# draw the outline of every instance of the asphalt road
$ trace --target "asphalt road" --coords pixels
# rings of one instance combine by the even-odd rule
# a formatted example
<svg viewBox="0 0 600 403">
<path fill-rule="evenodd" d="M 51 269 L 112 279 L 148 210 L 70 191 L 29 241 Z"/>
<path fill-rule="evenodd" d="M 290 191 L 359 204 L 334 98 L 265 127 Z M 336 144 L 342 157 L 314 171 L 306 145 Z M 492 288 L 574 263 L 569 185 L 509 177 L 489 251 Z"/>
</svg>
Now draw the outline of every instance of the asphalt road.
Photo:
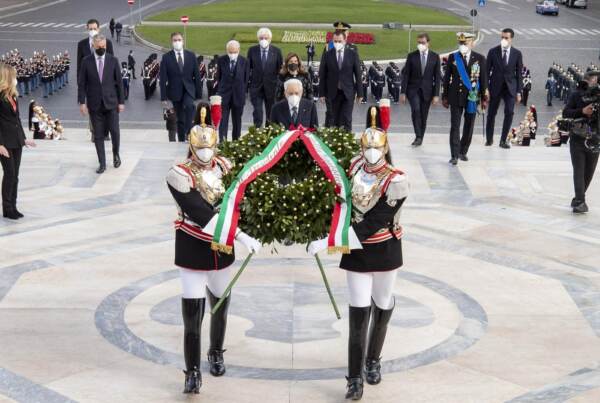
<svg viewBox="0 0 600 403">
<path fill-rule="evenodd" d="M 586 11 L 562 8 L 559 17 L 536 15 L 534 0 L 488 0 L 488 4 L 479 10 L 475 24 L 482 29 L 483 39 L 476 50 L 484 54 L 499 42 L 499 30 L 505 27 L 513 27 L 517 34 L 513 45 L 523 51 L 525 64 L 530 68 L 533 78 L 533 89 L 529 100 L 537 106 L 541 125 L 545 126 L 560 109 L 558 102 L 551 108 L 546 108 L 544 85 L 548 67 L 554 61 L 567 65 L 571 62 L 585 65 L 598 60 L 600 44 L 600 6 L 592 3 Z M 104 25 L 113 16 L 127 25 L 130 21 L 129 9 L 125 0 L 33 0 L 22 2 L 14 0 L 4 0 L 0 8 L 0 53 L 17 47 L 27 56 L 35 50 L 45 50 L 51 54 L 68 50 L 75 57 L 77 42 L 86 36 L 84 22 L 89 18 L 97 18 Z M 158 93 L 151 99 L 145 102 L 141 80 L 132 81 L 130 98 L 121 117 L 122 127 L 149 128 L 155 129 L 164 127 Z M 28 97 L 20 99 L 24 104 L 34 97 L 54 115 L 62 119 L 66 127 L 84 127 L 88 120 L 79 115 L 76 103 L 76 84 L 72 76 L 71 83 L 59 93 L 46 100 L 41 97 L 41 89 Z M 141 3 L 137 0 L 133 8 L 132 21 L 139 21 L 140 16 L 152 14 L 163 9 L 199 2 L 192 0 L 146 0 Z M 413 3 L 442 8 L 461 15 L 467 15 L 475 1 L 453 0 L 420 0 Z M 400 105 L 393 108 L 392 132 L 412 133 L 409 107 Z M 439 106 L 432 108 L 428 131 L 435 133 L 447 133 L 449 125 L 449 112 Z M 123 44 L 116 46 L 116 54 L 122 61 L 132 48 L 139 66 L 152 51 L 140 45 Z M 364 120 L 365 106 L 356 106 L 355 111 L 355 130 L 360 130 Z M 244 126 L 251 123 L 252 107 L 248 104 L 244 114 Z M 516 109 L 515 122 L 520 119 L 525 111 L 523 106 Z M 321 122 L 324 114 L 323 107 L 319 106 Z"/>
</svg>

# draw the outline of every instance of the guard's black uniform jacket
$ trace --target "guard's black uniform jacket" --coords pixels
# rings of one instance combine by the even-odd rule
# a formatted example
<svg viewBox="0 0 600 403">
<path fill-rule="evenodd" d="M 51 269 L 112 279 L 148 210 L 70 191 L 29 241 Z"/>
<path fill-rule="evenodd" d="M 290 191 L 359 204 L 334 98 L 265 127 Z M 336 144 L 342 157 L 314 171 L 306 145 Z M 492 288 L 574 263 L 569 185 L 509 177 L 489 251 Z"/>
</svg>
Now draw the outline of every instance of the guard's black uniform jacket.
<svg viewBox="0 0 600 403">
<path fill-rule="evenodd" d="M 390 271 L 401 267 L 403 263 L 401 239 L 402 235 L 402 228 L 399 221 L 401 207 L 408 195 L 408 181 L 405 174 L 383 161 L 378 167 L 368 168 L 360 155 L 352 161 L 349 171 L 349 176 L 352 183 L 353 214 L 352 227 L 362 245 L 363 249 L 352 249 L 350 254 L 343 255 L 340 264 L 340 268 L 350 271 L 359 272 L 375 272 Z"/>
<path fill-rule="evenodd" d="M 215 206 L 221 199 L 223 190 L 220 181 L 223 176 L 231 170 L 231 163 L 223 157 L 215 156 L 211 166 L 205 169 L 200 168 L 191 160 L 172 167 L 167 176 L 167 185 L 176 203 L 178 210 L 178 218 L 175 222 L 176 235 L 175 242 L 175 265 L 187 269 L 208 271 L 224 269 L 232 264 L 235 259 L 235 253 L 229 254 L 220 253 L 211 249 L 212 237 L 201 230 L 218 212 Z M 212 203 L 207 198 L 213 198 Z"/>
</svg>

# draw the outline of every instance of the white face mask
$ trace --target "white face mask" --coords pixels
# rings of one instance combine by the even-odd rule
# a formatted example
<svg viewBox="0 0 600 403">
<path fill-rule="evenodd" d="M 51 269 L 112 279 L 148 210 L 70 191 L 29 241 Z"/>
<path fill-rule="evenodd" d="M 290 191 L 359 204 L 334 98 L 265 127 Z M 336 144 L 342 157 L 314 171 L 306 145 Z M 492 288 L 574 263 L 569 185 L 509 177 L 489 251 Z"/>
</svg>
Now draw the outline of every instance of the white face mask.
<svg viewBox="0 0 600 403">
<path fill-rule="evenodd" d="M 501 39 L 500 44 L 502 48 L 507 48 L 509 47 L 509 43 L 508 40 L 504 39 Z"/>
<path fill-rule="evenodd" d="M 195 154 L 198 159 L 202 162 L 206 163 L 210 162 L 214 155 L 214 150 L 211 148 L 201 148 L 203 149 L 196 150 Z"/>
<path fill-rule="evenodd" d="M 269 41 L 268 39 L 261 39 L 260 41 L 259 39 L 259 44 L 263 49 L 268 47 L 270 42 Z"/>
<path fill-rule="evenodd" d="M 380 161 L 383 156 L 383 152 L 378 149 L 374 148 L 369 148 L 363 152 L 364 157 L 369 164 L 375 164 Z"/>
<path fill-rule="evenodd" d="M 173 48 L 177 51 L 181 51 L 183 48 L 183 41 L 176 40 L 178 41 L 172 41 Z"/>
<path fill-rule="evenodd" d="M 343 50 L 345 45 L 343 44 L 345 43 L 335 42 L 334 45 L 335 50 L 338 51 Z"/>
<path fill-rule="evenodd" d="M 459 47 L 459 51 L 462 55 L 466 55 L 469 51 L 469 47 L 467 45 L 461 44 Z"/>
<path fill-rule="evenodd" d="M 296 95 L 291 95 L 287 97 L 287 98 L 289 105 L 293 107 L 298 107 L 300 102 L 300 96 Z"/>
<path fill-rule="evenodd" d="M 228 53 L 229 58 L 232 62 L 233 61 L 237 60 L 238 56 L 238 53 Z"/>
<path fill-rule="evenodd" d="M 89 37 L 92 38 L 100 32 L 97 30 L 89 30 L 88 33 Z"/>
<path fill-rule="evenodd" d="M 427 46 L 423 44 L 419 43 L 417 45 L 417 49 L 421 52 L 423 52 L 427 50 Z"/>
</svg>

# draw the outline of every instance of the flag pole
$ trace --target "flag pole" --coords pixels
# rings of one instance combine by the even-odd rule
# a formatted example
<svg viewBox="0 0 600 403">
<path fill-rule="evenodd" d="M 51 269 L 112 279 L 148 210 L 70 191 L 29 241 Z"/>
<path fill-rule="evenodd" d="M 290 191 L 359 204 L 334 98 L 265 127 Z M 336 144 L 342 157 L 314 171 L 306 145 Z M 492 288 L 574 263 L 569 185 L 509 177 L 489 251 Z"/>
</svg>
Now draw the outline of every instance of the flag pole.
<svg viewBox="0 0 600 403">
<path fill-rule="evenodd" d="M 243 263 L 241 267 L 236 274 L 227 287 L 223 294 L 219 299 L 219 300 L 211 310 L 211 314 L 215 314 L 229 295 L 233 287 L 239 278 L 249 262 L 251 258 L 254 254 L 252 251 L 246 258 Z"/>
<path fill-rule="evenodd" d="M 327 291 L 332 305 L 334 309 L 337 319 L 341 319 L 341 315 L 340 314 L 334 297 L 331 291 L 325 272 L 318 254 L 314 254 L 320 271 Z"/>
</svg>

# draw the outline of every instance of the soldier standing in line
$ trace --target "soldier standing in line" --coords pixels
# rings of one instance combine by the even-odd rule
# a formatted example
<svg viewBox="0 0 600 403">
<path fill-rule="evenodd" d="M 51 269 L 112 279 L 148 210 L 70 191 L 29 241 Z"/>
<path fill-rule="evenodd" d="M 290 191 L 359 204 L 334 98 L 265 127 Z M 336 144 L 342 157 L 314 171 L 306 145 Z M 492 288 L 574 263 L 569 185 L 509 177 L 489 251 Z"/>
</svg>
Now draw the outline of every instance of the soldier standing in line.
<svg viewBox="0 0 600 403">
<path fill-rule="evenodd" d="M 375 102 L 379 103 L 383 95 L 383 89 L 385 85 L 385 76 L 383 68 L 374 60 L 369 70 L 369 75 L 371 86 L 371 91 L 373 95 Z"/>
</svg>

